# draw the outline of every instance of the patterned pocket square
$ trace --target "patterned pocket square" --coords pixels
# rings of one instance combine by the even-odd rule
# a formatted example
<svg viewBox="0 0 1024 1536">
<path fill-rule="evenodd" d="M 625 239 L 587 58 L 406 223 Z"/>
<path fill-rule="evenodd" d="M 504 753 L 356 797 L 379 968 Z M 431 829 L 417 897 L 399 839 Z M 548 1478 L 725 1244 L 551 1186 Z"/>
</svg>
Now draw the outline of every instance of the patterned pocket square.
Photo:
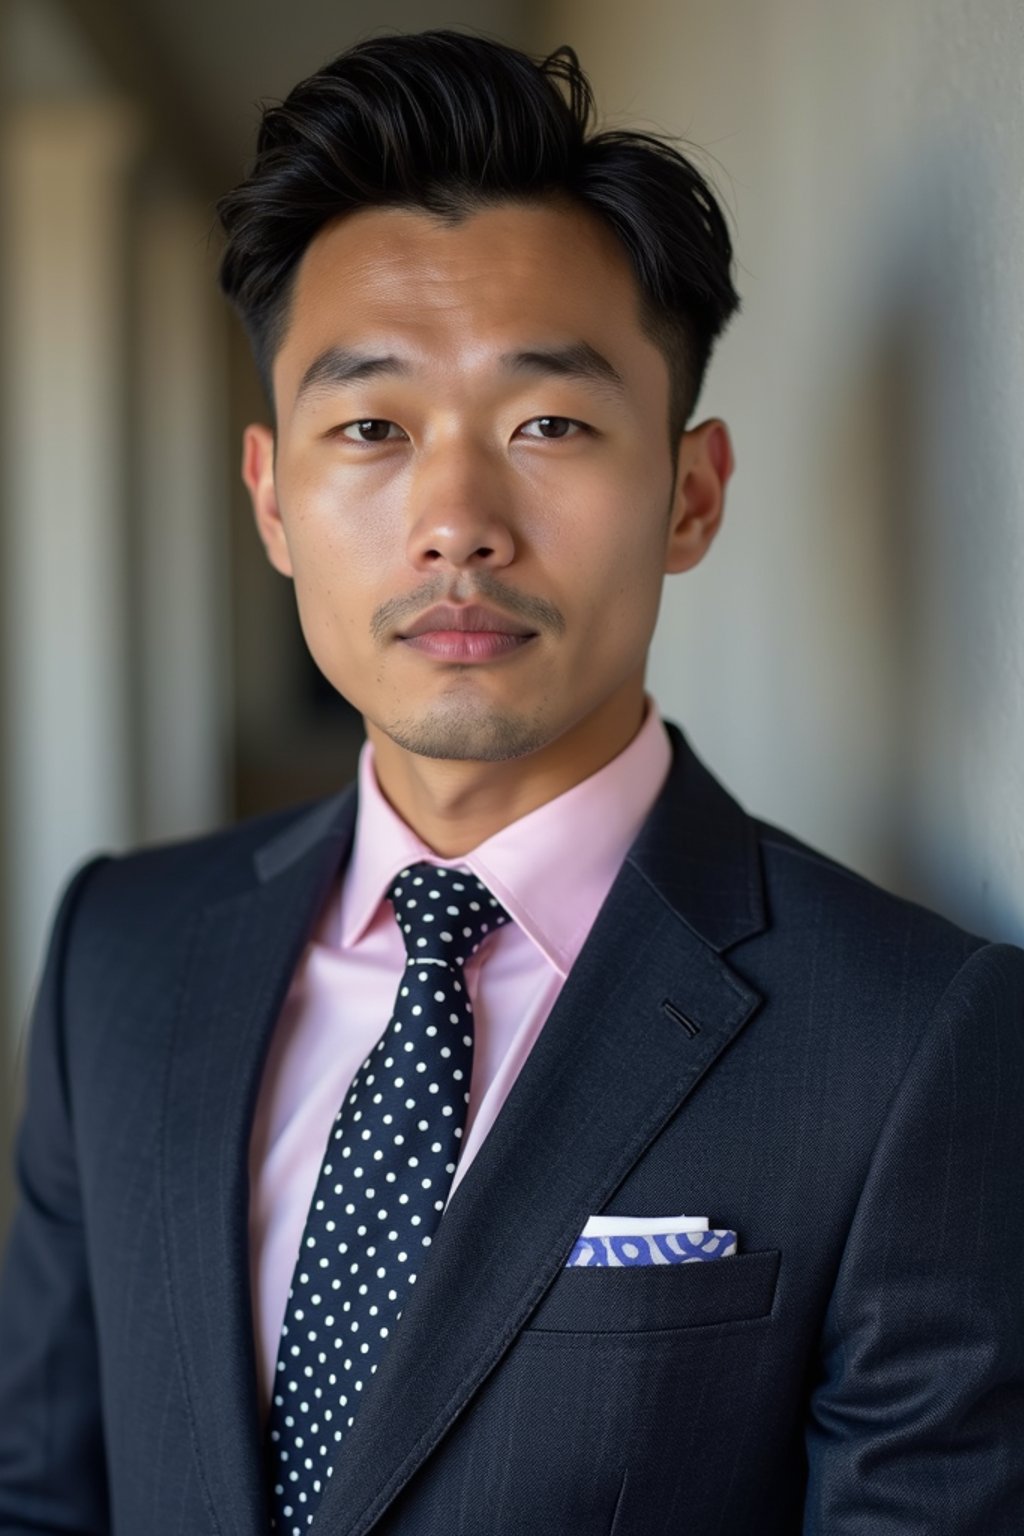
<svg viewBox="0 0 1024 1536">
<path fill-rule="evenodd" d="M 565 1267 L 622 1267 L 639 1265 L 692 1263 L 729 1257 L 737 1253 L 737 1235 L 734 1230 L 710 1229 L 707 1218 L 682 1216 L 659 1218 L 594 1216 L 589 1219 L 571 1251 Z"/>
</svg>

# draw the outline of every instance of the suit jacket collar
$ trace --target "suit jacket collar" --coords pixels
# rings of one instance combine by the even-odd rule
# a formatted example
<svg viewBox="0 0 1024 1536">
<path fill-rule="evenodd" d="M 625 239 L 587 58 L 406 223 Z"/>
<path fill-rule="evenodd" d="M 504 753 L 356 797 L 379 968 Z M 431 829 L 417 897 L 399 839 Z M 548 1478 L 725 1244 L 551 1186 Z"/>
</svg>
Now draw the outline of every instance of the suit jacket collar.
<svg viewBox="0 0 1024 1536">
<path fill-rule="evenodd" d="M 666 722 L 673 748 L 673 766 L 663 791 L 639 833 L 626 860 L 701 941 L 720 954 L 764 929 L 767 921 L 756 825 L 692 751 L 678 727 Z"/>
<path fill-rule="evenodd" d="M 759 999 L 721 956 L 765 924 L 755 828 L 670 725 L 675 760 L 669 779 L 638 836 L 562 992 L 488 1136 L 449 1203 L 398 1329 L 348 1434 L 316 1518 L 324 1536 L 362 1536 L 376 1524 L 498 1362 L 559 1272 L 587 1216 L 603 1209 L 637 1160 L 756 1009 Z M 163 1195 L 169 1301 L 175 1313 L 187 1396 L 204 1482 L 221 1529 L 247 1536 L 266 1530 L 248 1259 L 248 1141 L 263 1061 L 293 970 L 351 843 L 356 807 L 351 789 L 316 806 L 256 852 L 254 885 L 199 914 L 166 1071 Z"/>
</svg>

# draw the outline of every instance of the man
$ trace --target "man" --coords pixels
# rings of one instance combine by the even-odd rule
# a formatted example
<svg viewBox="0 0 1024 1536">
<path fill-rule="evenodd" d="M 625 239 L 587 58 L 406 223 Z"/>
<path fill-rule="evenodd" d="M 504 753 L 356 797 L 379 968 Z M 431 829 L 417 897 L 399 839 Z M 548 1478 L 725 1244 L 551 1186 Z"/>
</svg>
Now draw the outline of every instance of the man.
<svg viewBox="0 0 1024 1536">
<path fill-rule="evenodd" d="M 695 567 L 716 536 L 734 456 L 723 421 L 689 424 L 712 343 L 735 308 L 728 235 L 710 189 L 676 151 L 642 135 L 590 135 L 588 88 L 569 49 L 540 65 L 492 42 L 444 32 L 373 40 L 342 56 L 265 115 L 253 174 L 220 204 L 228 238 L 221 281 L 247 322 L 273 415 L 244 433 L 243 474 L 269 561 L 292 582 L 309 651 L 367 723 L 357 787 L 199 840 L 89 863 L 63 894 L 37 1003 L 19 1161 L 22 1200 L 7 1259 L 0 1340 L 0 1531 L 441 1536 L 523 1533 L 1006 1533 L 1024 1530 L 1023 958 L 884 893 L 740 809 L 643 691 L 663 576 Z"/>
</svg>

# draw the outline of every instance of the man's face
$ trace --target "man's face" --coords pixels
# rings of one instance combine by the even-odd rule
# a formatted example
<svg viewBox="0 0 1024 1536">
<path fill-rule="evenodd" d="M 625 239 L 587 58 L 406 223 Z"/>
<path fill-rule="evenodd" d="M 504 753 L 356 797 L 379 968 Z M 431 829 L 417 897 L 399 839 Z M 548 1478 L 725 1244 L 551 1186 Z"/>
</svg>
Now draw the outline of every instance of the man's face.
<svg viewBox="0 0 1024 1536">
<path fill-rule="evenodd" d="M 663 573 L 696 563 L 715 532 L 731 458 L 724 426 L 714 422 L 684 436 L 675 495 L 667 432 L 669 379 L 665 358 L 641 330 L 635 281 L 622 247 L 596 218 L 570 206 L 504 204 L 446 226 L 422 211 L 372 208 L 334 221 L 309 245 L 297 273 L 285 337 L 275 359 L 276 451 L 268 427 L 247 429 L 243 470 L 270 560 L 293 579 L 305 641 L 324 675 L 364 716 L 371 734 L 421 756 L 498 761 L 537 752 L 571 732 L 641 713 L 645 657 L 657 615 Z"/>
</svg>

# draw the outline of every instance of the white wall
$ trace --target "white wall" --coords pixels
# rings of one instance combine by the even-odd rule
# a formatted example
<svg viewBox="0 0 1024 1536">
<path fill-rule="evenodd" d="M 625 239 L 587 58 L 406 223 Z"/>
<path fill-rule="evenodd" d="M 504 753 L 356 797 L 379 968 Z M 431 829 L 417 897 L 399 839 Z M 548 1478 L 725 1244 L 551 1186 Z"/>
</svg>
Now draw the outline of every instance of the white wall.
<svg viewBox="0 0 1024 1536">
<path fill-rule="evenodd" d="M 750 809 L 781 823 L 867 874 L 994 936 L 1024 940 L 1024 482 L 1020 429 L 1024 393 L 1024 12 L 1018 0 L 868 0 L 848 5 L 811 0 L 554 0 L 536 46 L 574 45 L 612 122 L 678 134 L 711 152 L 703 158 L 732 217 L 743 306 L 720 347 L 697 416 L 723 415 L 733 432 L 738 464 L 720 540 L 703 568 L 668 585 L 648 681 L 663 706 Z"/>
</svg>

